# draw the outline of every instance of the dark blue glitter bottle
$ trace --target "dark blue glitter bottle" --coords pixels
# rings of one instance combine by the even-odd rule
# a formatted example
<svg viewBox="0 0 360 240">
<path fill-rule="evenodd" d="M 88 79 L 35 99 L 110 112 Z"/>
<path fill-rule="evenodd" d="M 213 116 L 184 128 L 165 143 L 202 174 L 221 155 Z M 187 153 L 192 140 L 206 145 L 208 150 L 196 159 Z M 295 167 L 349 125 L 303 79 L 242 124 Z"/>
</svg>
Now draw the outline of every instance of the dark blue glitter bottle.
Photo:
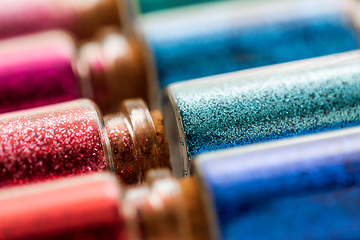
<svg viewBox="0 0 360 240">
<path fill-rule="evenodd" d="M 194 156 L 204 152 L 267 141 L 355 126 L 360 124 L 360 50 L 346 53 L 289 63 L 215 76 L 202 79 L 172 84 L 167 87 L 164 101 L 165 111 L 165 125 L 169 141 L 174 174 L 178 176 L 183 176 L 188 168 L 188 163 Z"/>
<path fill-rule="evenodd" d="M 291 61 L 321 56 L 359 49 L 359 36 L 353 16 L 352 0 L 331 0 L 273 1 L 269 0 L 260 2 L 238 1 L 224 1 L 196 6 L 164 11 L 142 15 L 140 19 L 141 32 L 148 47 L 154 69 L 153 84 L 157 84 L 161 88 L 171 83 L 207 76 Z"/>
<path fill-rule="evenodd" d="M 204 192 L 206 201 L 209 208 L 207 212 L 213 224 L 210 229 L 214 230 L 215 239 L 222 239 L 226 240 L 235 239 L 275 239 L 279 240 L 292 239 L 360 239 L 360 210 L 359 206 L 360 192 L 360 126 L 341 130 L 278 141 L 200 155 L 194 159 L 194 169 L 203 184 L 200 189 Z"/>
</svg>

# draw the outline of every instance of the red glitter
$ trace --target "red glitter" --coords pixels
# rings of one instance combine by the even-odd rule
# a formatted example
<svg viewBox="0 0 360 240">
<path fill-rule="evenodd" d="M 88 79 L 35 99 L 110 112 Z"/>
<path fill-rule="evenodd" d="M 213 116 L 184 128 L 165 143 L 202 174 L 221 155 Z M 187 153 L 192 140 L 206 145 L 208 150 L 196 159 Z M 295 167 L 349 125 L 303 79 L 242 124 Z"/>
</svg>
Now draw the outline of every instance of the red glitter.
<svg viewBox="0 0 360 240">
<path fill-rule="evenodd" d="M 35 240 L 78 240 L 82 239 L 91 240 L 116 240 L 127 239 L 122 208 L 121 191 L 115 176 L 102 173 L 56 180 L 43 183 L 29 185 L 24 188 L 20 186 L 6 189 L 3 189 L 0 195 L 0 239 Z"/>
<path fill-rule="evenodd" d="M 131 184 L 135 184 L 141 182 L 141 167 L 136 155 L 136 151 L 135 146 L 132 135 L 129 129 L 131 128 L 130 124 L 129 124 L 127 119 L 124 115 L 120 114 L 118 116 L 110 115 L 105 117 L 106 127 L 109 138 L 110 145 L 114 161 L 114 166 L 116 175 L 121 179 L 124 185 Z"/>
<path fill-rule="evenodd" d="M 4 115 L 0 121 L 0 187 L 57 178 L 59 177 L 79 174 L 103 170 L 107 168 L 107 159 L 105 156 L 103 148 L 103 136 L 98 114 L 94 106 L 90 101 L 84 100 L 78 100 L 64 104 L 54 105 L 50 107 L 34 109 L 32 113 L 22 112 Z"/>
</svg>

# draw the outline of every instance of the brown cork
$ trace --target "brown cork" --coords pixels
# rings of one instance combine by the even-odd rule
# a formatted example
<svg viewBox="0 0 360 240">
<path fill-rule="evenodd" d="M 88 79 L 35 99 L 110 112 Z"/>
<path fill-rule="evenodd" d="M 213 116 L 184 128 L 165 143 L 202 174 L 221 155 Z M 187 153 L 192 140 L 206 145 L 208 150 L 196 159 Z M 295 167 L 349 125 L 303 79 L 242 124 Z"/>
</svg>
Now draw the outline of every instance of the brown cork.
<svg viewBox="0 0 360 240">
<path fill-rule="evenodd" d="M 164 125 L 162 112 L 159 110 L 152 110 L 150 112 L 155 128 L 156 134 L 156 138 L 159 148 L 159 155 L 160 167 L 163 168 L 167 168 L 171 169 L 170 158 L 169 147 L 167 137 L 166 137 Z"/>
<path fill-rule="evenodd" d="M 206 240 L 210 239 L 209 231 L 207 223 L 206 215 L 206 211 L 203 202 L 203 198 L 201 194 L 199 185 L 196 178 L 189 177 L 191 178 L 184 178 L 179 181 L 182 193 L 183 199 L 184 208 L 187 213 L 189 217 L 191 235 L 193 240 Z"/>
<path fill-rule="evenodd" d="M 94 36 L 96 32 L 100 27 L 108 25 L 115 25 L 120 26 L 120 17 L 118 12 L 118 8 L 116 0 L 100 0 L 94 4 L 89 7 L 84 7 L 86 8 L 80 10 L 79 16 L 77 20 L 77 24 L 72 25 L 73 30 L 80 39 L 87 38 Z M 81 6 L 77 7 L 81 9 Z"/>
</svg>

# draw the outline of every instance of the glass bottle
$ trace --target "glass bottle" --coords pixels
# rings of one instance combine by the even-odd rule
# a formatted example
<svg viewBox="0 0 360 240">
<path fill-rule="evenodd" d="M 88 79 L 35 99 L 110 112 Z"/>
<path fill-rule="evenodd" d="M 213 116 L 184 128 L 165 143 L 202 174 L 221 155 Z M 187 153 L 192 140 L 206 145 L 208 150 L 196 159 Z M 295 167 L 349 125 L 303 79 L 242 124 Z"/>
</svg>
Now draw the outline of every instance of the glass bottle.
<svg viewBox="0 0 360 240">
<path fill-rule="evenodd" d="M 165 125 L 170 148 L 172 166 L 175 176 L 180 177 L 188 174 L 189 163 L 193 157 L 201 153 L 262 142 L 354 126 L 360 125 L 360 99 L 358 94 L 360 90 L 360 51 L 351 52 L 282 64 L 195 80 L 172 84 L 166 88 L 166 95 L 163 101 Z"/>
<path fill-rule="evenodd" d="M 140 182 L 149 169 L 161 167 L 169 167 L 167 142 L 162 123 L 162 116 L 158 111 L 154 111 L 151 116 L 145 104 L 141 99 L 127 100 L 122 103 L 121 111 L 111 116 L 105 116 L 105 123 L 96 106 L 89 100 L 82 99 L 74 101 L 0 115 L 0 170 L 0 183 L 1 187 L 53 179 L 61 177 L 106 170 L 107 169 L 115 172 L 124 184 L 131 184 Z"/>
<path fill-rule="evenodd" d="M 24 0 L 2 0 L 0 3 L 0 38 L 8 37 L 27 33 L 56 28 L 62 28 L 70 31 L 80 38 L 87 38 L 93 36 L 96 30 L 103 25 L 115 24 L 119 25 L 119 18 L 117 5 L 115 0 L 54 0 L 50 1 L 46 0 L 34 0 L 30 1 Z"/>
<path fill-rule="evenodd" d="M 92 98 L 97 102 L 104 113 L 115 112 L 118 104 L 121 100 L 134 97 L 146 97 L 146 86 L 142 81 L 143 71 L 134 49 L 121 34 L 112 28 L 103 29 L 104 33 L 95 40 L 85 44 L 78 49 L 75 40 L 67 33 L 63 31 L 49 31 L 0 41 L 0 113 L 57 103 L 77 99 L 81 97 Z"/>
<path fill-rule="evenodd" d="M 360 161 L 360 127 L 354 127 L 339 130 L 272 142 L 202 154 L 194 158 L 193 171 L 200 184 L 198 190 L 204 197 L 207 217 L 210 223 L 209 228 L 213 230 L 213 239 L 306 239 L 350 239 L 357 238 L 360 234 L 360 227 L 356 224 L 360 219 L 360 212 L 358 208 Z"/>
<path fill-rule="evenodd" d="M 142 1 L 123 1 L 121 17 L 123 17 L 124 29 L 140 39 L 139 44 L 143 46 L 148 74 L 151 100 L 157 100 L 164 87 L 171 83 L 235 71 L 315 57 L 359 49 L 360 45 L 359 28 L 359 1 L 347 0 L 319 0 L 291 1 L 287 0 L 277 1 L 222 1 L 143 14 L 137 14 L 135 5 Z M 160 102 L 152 102 L 153 107 Z"/>
<path fill-rule="evenodd" d="M 30 184 L 25 187 L 19 186 L 1 190 L 0 195 L 0 238 L 18 240 L 26 239 L 30 240 L 35 239 L 57 239 L 55 240 L 66 239 L 72 240 L 79 239 L 87 239 L 100 240 L 104 239 L 115 240 L 124 240 L 128 239 L 126 232 L 124 215 L 120 199 L 122 196 L 119 185 L 118 180 L 112 175 L 104 173 L 95 173 L 81 176 L 59 179 L 42 183 Z"/>
<path fill-rule="evenodd" d="M 117 239 L 149 239 L 168 240 L 195 239 L 191 237 L 189 214 L 185 203 L 191 196 L 183 193 L 181 184 L 170 177 L 171 173 L 158 170 L 149 177 L 144 185 L 128 189 L 122 189 L 114 175 L 107 173 L 97 173 L 67 178 L 59 179 L 53 181 L 6 189 L 0 192 L 0 238 L 5 239 Z"/>
</svg>

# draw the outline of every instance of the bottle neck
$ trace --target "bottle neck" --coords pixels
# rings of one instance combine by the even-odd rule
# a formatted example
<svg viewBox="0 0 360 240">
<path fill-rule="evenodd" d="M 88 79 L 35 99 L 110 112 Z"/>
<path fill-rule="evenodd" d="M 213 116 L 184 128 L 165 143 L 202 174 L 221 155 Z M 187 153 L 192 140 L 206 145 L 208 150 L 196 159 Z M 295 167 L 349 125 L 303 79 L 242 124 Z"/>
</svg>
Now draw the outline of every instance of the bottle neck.
<svg viewBox="0 0 360 240">
<path fill-rule="evenodd" d="M 147 175 L 145 183 L 141 186 L 127 190 L 124 195 L 123 201 L 123 205 L 129 237 L 129 239 L 150 239 L 163 240 L 172 239 L 176 240 L 189 239 L 197 240 L 204 239 L 210 239 L 206 217 L 202 199 L 200 195 L 200 189 L 196 179 L 192 178 L 188 178 L 181 181 L 177 181 L 171 176 L 171 172 L 167 170 L 150 171 Z"/>
<path fill-rule="evenodd" d="M 139 99 L 123 101 L 120 105 L 121 111 L 115 114 L 108 115 L 104 117 L 105 124 L 108 135 L 114 163 L 115 172 L 124 184 L 134 184 L 143 181 L 144 177 L 149 170 L 161 167 L 170 167 L 169 154 L 166 137 L 163 130 L 162 117 L 158 112 L 152 116 L 143 100 Z M 156 126 L 154 123 L 155 119 Z"/>
<path fill-rule="evenodd" d="M 135 43 L 127 39 L 124 35 L 120 34 L 117 28 L 107 28 L 100 32 L 97 37 L 98 41 L 92 41 L 84 44 L 80 49 L 80 59 L 88 64 L 92 88 L 94 94 L 93 99 L 97 102 L 104 113 L 108 113 L 115 112 L 118 103 L 123 100 L 136 97 L 147 98 L 146 89 L 146 82 L 145 73 L 140 55 Z"/>
</svg>

